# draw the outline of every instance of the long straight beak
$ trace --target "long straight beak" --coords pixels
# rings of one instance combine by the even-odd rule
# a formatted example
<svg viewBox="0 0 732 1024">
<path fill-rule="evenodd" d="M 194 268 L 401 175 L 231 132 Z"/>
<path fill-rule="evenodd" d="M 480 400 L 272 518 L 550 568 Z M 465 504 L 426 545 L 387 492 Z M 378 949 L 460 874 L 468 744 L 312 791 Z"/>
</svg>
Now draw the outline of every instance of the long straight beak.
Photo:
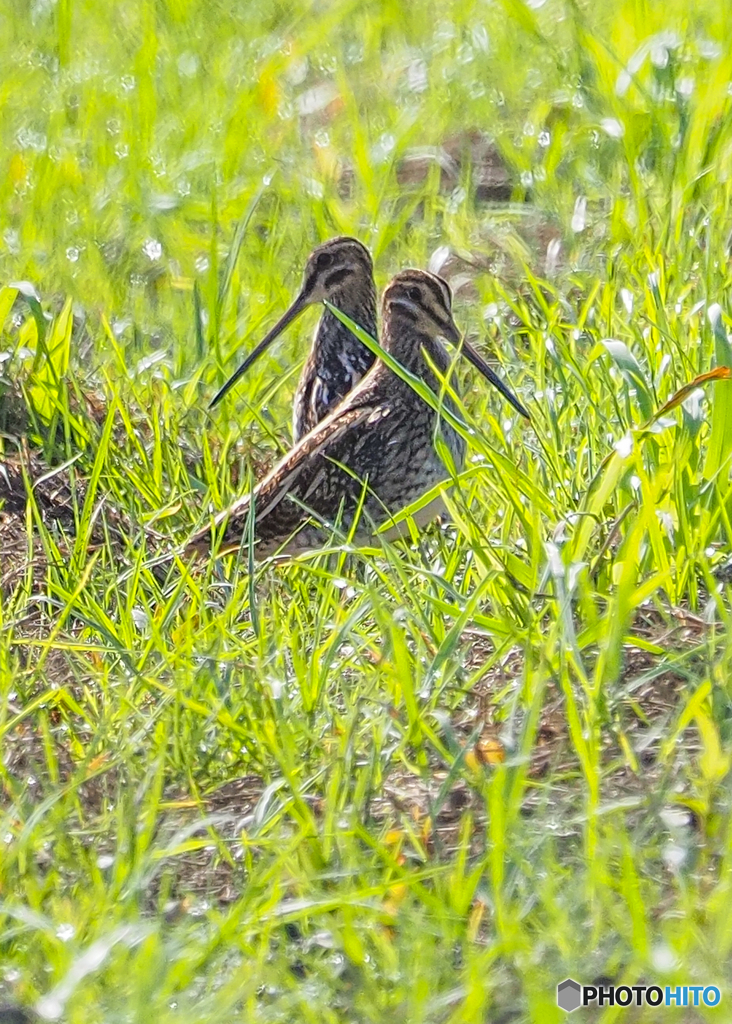
<svg viewBox="0 0 732 1024">
<path fill-rule="evenodd" d="M 309 299 L 302 291 L 289 308 L 265 337 L 250 353 L 239 367 L 214 396 L 209 404 L 209 409 L 214 408 L 252 365 L 290 324 L 301 315 L 310 303 Z"/>
<path fill-rule="evenodd" d="M 500 379 L 476 350 L 464 337 L 461 342 L 458 334 L 457 344 L 461 352 L 468 360 L 489 382 L 493 384 L 509 403 L 526 419 L 530 420 L 530 414 L 508 386 Z M 451 337 L 449 340 L 454 341 Z"/>
</svg>

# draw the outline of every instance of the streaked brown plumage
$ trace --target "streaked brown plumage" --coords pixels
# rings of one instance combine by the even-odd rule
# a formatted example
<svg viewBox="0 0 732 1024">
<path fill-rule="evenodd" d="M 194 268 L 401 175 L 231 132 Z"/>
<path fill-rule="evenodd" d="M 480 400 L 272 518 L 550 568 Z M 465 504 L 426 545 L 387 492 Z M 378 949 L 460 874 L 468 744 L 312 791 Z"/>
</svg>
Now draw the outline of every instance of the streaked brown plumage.
<svg viewBox="0 0 732 1024">
<path fill-rule="evenodd" d="M 450 475 L 433 444 L 439 415 L 380 360 L 345 400 L 285 455 L 254 489 L 255 512 L 254 533 L 257 557 L 265 557 L 280 550 L 287 554 L 323 547 L 335 526 L 347 534 L 360 507 L 356 536 L 359 543 L 372 537 L 376 528 Z M 399 272 L 385 291 L 382 306 L 384 348 L 406 368 L 419 377 L 437 394 L 441 388 L 438 380 L 427 359 L 444 375 L 451 361 L 439 337 L 459 345 L 461 337 L 452 317 L 450 288 L 442 279 L 416 269 Z M 184 555 L 205 554 L 213 549 L 218 555 L 240 548 L 251 514 L 248 494 L 215 518 L 214 525 L 198 532 L 187 544 Z M 524 416 L 529 414 L 470 345 L 463 343 L 462 352 Z M 465 442 L 443 418 L 438 425 L 458 472 L 464 464 Z M 448 395 L 443 398 L 446 408 L 455 409 Z"/>
<path fill-rule="evenodd" d="M 364 245 L 354 238 L 336 237 L 314 249 L 307 261 L 301 290 L 287 311 L 212 399 L 209 407 L 214 407 L 254 362 L 308 306 L 327 299 L 372 336 L 376 337 L 376 296 L 371 255 Z M 295 395 L 293 413 L 293 438 L 296 443 L 327 415 L 361 379 L 374 363 L 373 354 L 326 308 L 318 324 L 311 349 L 301 375 Z"/>
</svg>

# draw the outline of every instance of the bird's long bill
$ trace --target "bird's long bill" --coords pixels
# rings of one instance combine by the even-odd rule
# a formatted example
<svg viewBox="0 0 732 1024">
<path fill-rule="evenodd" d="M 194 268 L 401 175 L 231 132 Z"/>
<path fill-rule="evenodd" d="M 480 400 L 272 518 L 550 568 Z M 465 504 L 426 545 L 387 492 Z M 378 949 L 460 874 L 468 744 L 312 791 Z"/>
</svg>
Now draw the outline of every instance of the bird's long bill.
<svg viewBox="0 0 732 1024">
<path fill-rule="evenodd" d="M 301 292 L 280 319 L 264 338 L 250 353 L 239 367 L 214 396 L 209 404 L 209 409 L 214 408 L 253 364 L 277 338 L 307 307 L 309 303 L 308 297 Z"/>
<path fill-rule="evenodd" d="M 479 370 L 488 381 L 493 384 L 509 403 L 526 419 L 530 419 L 530 414 L 511 390 L 495 373 L 486 362 L 467 340 L 463 339 L 460 345 L 460 351 L 475 368 Z"/>
</svg>

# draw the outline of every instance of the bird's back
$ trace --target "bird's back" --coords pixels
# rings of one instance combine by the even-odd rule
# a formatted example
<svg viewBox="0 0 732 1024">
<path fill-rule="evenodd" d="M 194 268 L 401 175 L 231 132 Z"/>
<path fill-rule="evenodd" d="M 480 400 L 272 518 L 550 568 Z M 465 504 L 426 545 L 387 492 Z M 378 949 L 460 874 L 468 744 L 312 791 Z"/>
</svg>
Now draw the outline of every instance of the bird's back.
<svg viewBox="0 0 732 1024">
<path fill-rule="evenodd" d="M 254 489 L 255 527 L 259 555 L 266 556 L 289 540 L 288 550 L 316 547 L 325 540 L 324 529 L 341 526 L 346 533 L 360 509 L 362 527 L 357 531 L 359 537 L 370 535 L 395 512 L 417 500 L 427 490 L 446 478 L 449 473 L 434 447 L 436 414 L 411 388 L 380 362 L 334 412 L 327 416 L 292 449 Z M 221 550 L 237 547 L 245 534 L 250 512 L 250 496 L 246 496 L 217 518 L 219 523 L 227 522 Z M 460 469 L 464 448 L 457 450 L 447 437 L 455 461 Z M 200 540 L 207 544 L 208 531 L 202 532 Z"/>
</svg>

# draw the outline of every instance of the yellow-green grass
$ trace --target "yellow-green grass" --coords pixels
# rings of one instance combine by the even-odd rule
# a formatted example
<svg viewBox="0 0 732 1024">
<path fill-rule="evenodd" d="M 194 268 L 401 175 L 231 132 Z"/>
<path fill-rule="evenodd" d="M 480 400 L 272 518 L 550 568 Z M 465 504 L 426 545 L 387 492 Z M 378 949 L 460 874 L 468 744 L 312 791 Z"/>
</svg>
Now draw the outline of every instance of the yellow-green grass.
<svg viewBox="0 0 732 1024">
<path fill-rule="evenodd" d="M 732 420 L 730 267 L 732 139 L 732 8 L 719 2 L 452 2 L 283 4 L 182 1 L 15 3 L 0 11 L 0 450 L 28 507 L 0 506 L 0 997 L 68 1022 L 432 1022 L 562 1021 L 554 990 L 560 980 L 720 985 L 721 1007 L 666 1012 L 683 1022 L 729 1019 L 732 933 L 732 693 Z M 246 554 L 200 571 L 174 571 L 162 586 L 149 563 L 239 493 L 288 441 L 290 396 L 316 313 L 308 314 L 212 415 L 206 401 L 292 295 L 309 248 L 334 233 L 354 233 L 373 248 L 379 286 L 404 265 L 443 267 L 456 288 L 456 319 L 531 407 L 528 427 L 468 370 L 461 370 L 472 458 L 449 498 L 453 521 L 407 545 L 360 553 L 345 546 L 317 559 L 249 572 Z M 471 132 L 493 137 L 514 184 L 510 202 L 488 203 L 475 193 L 485 159 Z M 605 1008 L 591 1019 L 657 1021 L 659 1011 Z"/>
</svg>

